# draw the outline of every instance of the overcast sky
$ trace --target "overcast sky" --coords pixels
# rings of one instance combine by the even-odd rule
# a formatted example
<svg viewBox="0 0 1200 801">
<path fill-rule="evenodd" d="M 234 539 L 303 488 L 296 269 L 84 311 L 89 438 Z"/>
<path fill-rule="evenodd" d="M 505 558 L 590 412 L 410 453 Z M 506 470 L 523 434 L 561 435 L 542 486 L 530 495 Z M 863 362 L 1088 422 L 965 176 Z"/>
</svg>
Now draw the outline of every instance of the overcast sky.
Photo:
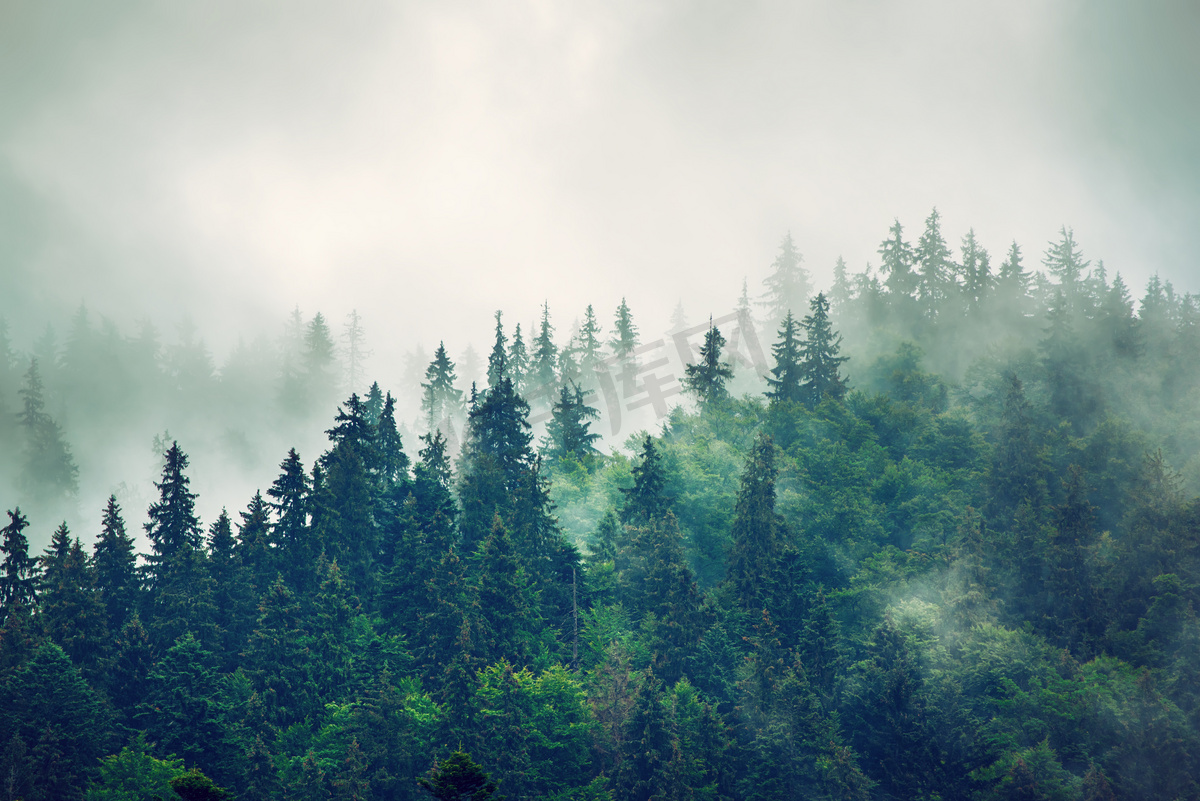
<svg viewBox="0 0 1200 801">
<path fill-rule="evenodd" d="M 395 355 L 416 341 L 487 348 L 493 308 L 528 323 L 546 298 L 561 332 L 592 302 L 607 321 L 623 294 L 644 325 L 659 327 L 679 299 L 693 319 L 730 309 L 745 276 L 757 292 L 782 235 L 790 229 L 820 285 L 827 285 L 838 254 L 859 271 L 897 216 L 915 240 L 931 207 L 938 206 L 953 246 L 970 225 L 997 257 L 1015 237 L 1033 267 L 1061 225 L 1072 226 L 1085 252 L 1140 287 L 1156 270 L 1184 291 L 1200 290 L 1195 234 L 1200 228 L 1200 5 L 1184 2 L 761 2 L 531 1 L 483 2 L 78 2 L 0 0 L 0 307 L 25 345 L 24 329 L 85 303 L 122 323 L 150 314 L 170 333 L 170 319 L 190 312 L 220 357 L 232 338 L 297 306 L 339 322 L 352 307 L 363 315 L 381 375 L 396 375 Z"/>
</svg>

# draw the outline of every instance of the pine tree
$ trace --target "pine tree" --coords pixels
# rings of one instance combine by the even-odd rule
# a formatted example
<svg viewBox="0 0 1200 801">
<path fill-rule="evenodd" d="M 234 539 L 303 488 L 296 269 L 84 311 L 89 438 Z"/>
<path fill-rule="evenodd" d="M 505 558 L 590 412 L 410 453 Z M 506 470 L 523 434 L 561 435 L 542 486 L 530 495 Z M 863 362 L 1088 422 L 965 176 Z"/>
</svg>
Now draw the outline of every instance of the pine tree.
<svg viewBox="0 0 1200 801">
<path fill-rule="evenodd" d="M 297 451 L 293 447 L 280 465 L 281 473 L 266 493 L 271 499 L 270 505 L 275 515 L 272 539 L 278 546 L 281 564 L 284 568 L 289 586 L 294 586 L 299 590 L 307 589 L 300 580 L 301 567 L 313 564 L 319 551 L 314 545 L 308 524 L 309 506 L 309 482 Z"/>
<path fill-rule="evenodd" d="M 1011 245 L 1005 260 L 1002 264 L 996 279 L 995 295 L 1000 305 L 1001 311 L 1010 317 L 1023 316 L 1029 308 L 1031 303 L 1030 290 L 1031 276 L 1024 270 L 1020 248 L 1014 240 Z"/>
<path fill-rule="evenodd" d="M 718 329 L 712 325 L 710 317 L 710 326 L 700 350 L 700 361 L 695 364 L 685 365 L 684 387 L 695 395 L 702 407 L 707 407 L 729 400 L 729 394 L 725 386 L 726 382 L 732 379 L 733 373 L 731 366 L 726 362 L 720 361 L 721 351 L 726 342 Z"/>
<path fill-rule="evenodd" d="M 639 344 L 638 331 L 633 321 L 632 315 L 624 297 L 615 312 L 614 325 L 608 344 L 614 357 L 623 368 L 633 364 L 634 352 Z"/>
<path fill-rule="evenodd" d="M 558 400 L 553 405 L 551 419 L 547 422 L 548 446 L 546 452 L 551 458 L 564 459 L 572 458 L 585 460 L 598 452 L 592 443 L 600 439 L 600 434 L 589 431 L 590 421 L 599 417 L 599 412 L 585 402 L 583 390 L 576 384 L 563 384 L 560 388 Z"/>
<path fill-rule="evenodd" d="M 371 383 L 364 401 L 364 409 L 368 422 L 378 427 L 384 404 L 384 395 L 377 381 Z"/>
<path fill-rule="evenodd" d="M 525 393 L 529 388 L 531 366 L 529 353 L 523 338 L 519 322 L 515 327 L 513 337 L 507 354 L 506 363 L 507 373 L 513 381 L 515 387 L 519 393 Z"/>
<path fill-rule="evenodd" d="M 910 245 L 903 240 L 903 228 L 896 219 L 889 230 L 890 237 L 882 243 L 877 251 L 881 258 L 880 270 L 886 274 L 885 285 L 889 293 L 897 303 L 905 303 L 904 299 L 912 298 L 917 290 L 919 280 L 912 268 L 915 261 L 915 255 Z"/>
<path fill-rule="evenodd" d="M 395 398 L 388 392 L 384 401 L 381 413 L 376 424 L 376 449 L 378 453 L 379 463 L 378 468 L 386 489 L 403 492 L 402 488 L 407 484 L 410 461 L 403 449 L 403 445 L 395 417 Z M 461 391 L 458 403 L 461 409 Z"/>
<path fill-rule="evenodd" d="M 767 320 L 771 323 L 782 321 L 790 310 L 802 307 L 808 300 L 811 290 L 811 281 L 808 271 L 802 264 L 803 258 L 796 247 L 789 230 L 781 242 L 778 255 L 772 265 L 772 272 L 763 282 L 766 287 L 764 298 L 760 303 L 766 311 Z"/>
<path fill-rule="evenodd" d="M 349 387 L 352 392 L 357 390 L 365 377 L 365 362 L 373 353 L 365 346 L 365 333 L 360 316 L 356 310 L 352 310 L 347 316 L 343 329 L 342 337 L 346 359 L 346 375 Z"/>
<path fill-rule="evenodd" d="M 89 678 L 96 679 L 98 667 L 108 642 L 108 631 L 105 610 L 95 586 L 95 576 L 79 538 L 70 542 L 65 523 L 56 531 L 52 546 L 56 553 L 43 571 L 41 597 L 42 623 L 48 635 Z M 66 550 L 60 557 L 57 552 L 61 550 L 60 537 L 65 540 Z"/>
<path fill-rule="evenodd" d="M 28 541 L 23 532 L 29 525 L 28 520 L 21 513 L 19 507 L 7 512 L 10 521 L 8 526 L 1 530 L 0 551 L 4 553 L 3 574 L 0 578 L 0 612 L 6 619 L 13 607 L 18 605 L 31 610 L 36 600 L 38 581 L 37 561 L 28 554 Z"/>
<path fill-rule="evenodd" d="M 462 403 L 462 391 L 455 388 L 454 384 L 457 379 L 453 362 L 449 359 L 443 342 L 441 342 L 425 374 L 427 382 L 421 384 L 423 389 L 421 408 L 425 415 L 425 423 L 429 431 L 445 426 L 447 421 L 460 410 Z"/>
<path fill-rule="evenodd" d="M 36 359 L 32 359 L 25 377 L 25 385 L 20 391 L 23 401 L 23 410 L 18 417 L 25 436 L 25 458 L 20 483 L 31 495 L 39 507 L 50 508 L 67 501 L 78 493 L 78 470 L 59 426 L 45 410 L 44 388 Z"/>
<path fill-rule="evenodd" d="M 127 535 L 120 508 L 114 496 L 110 496 L 103 514 L 101 533 L 94 546 L 93 559 L 97 587 L 106 610 L 108 630 L 112 632 L 120 631 L 127 619 L 139 606 L 140 592 L 135 549 L 133 539 Z"/>
<path fill-rule="evenodd" d="M 807 339 L 800 348 L 801 354 L 800 370 L 804 380 L 800 388 L 803 401 L 813 409 L 827 398 L 839 401 L 847 391 L 846 380 L 840 375 L 839 367 L 848 357 L 839 356 L 841 336 L 833 331 L 828 316 L 829 304 L 822 292 L 810 302 L 811 314 L 805 317 L 802 324 Z"/>
<path fill-rule="evenodd" d="M 782 520 L 775 510 L 775 482 L 777 471 L 775 464 L 775 446 L 770 437 L 763 435 L 756 442 L 747 462 L 736 504 L 732 535 L 733 539 L 728 560 L 728 577 L 743 607 L 751 611 L 771 607 L 784 579 L 782 572 L 786 547 L 782 529 Z"/>
<path fill-rule="evenodd" d="M 267 721 L 283 729 L 320 708 L 311 676 L 315 664 L 310 652 L 301 619 L 301 608 L 294 595 L 279 577 L 264 592 L 259 603 L 257 622 L 241 656 L 241 665 L 250 677 L 263 703 Z"/>
<path fill-rule="evenodd" d="M 435 801 L 484 801 L 495 796 L 498 786 L 464 751 L 458 749 L 446 759 L 435 763 L 427 777 L 418 778 L 418 783 Z"/>
<path fill-rule="evenodd" d="M 996 280 L 990 271 L 990 255 L 976 240 L 975 233 L 972 227 L 962 240 L 962 263 L 960 269 L 962 277 L 961 291 L 964 299 L 965 312 L 971 316 L 987 302 Z"/>
<path fill-rule="evenodd" d="M 1008 529 L 1019 506 L 1023 503 L 1029 503 L 1035 512 L 1040 512 L 1047 503 L 1045 471 L 1040 444 L 1035 431 L 1032 408 L 1025 394 L 1023 384 L 1015 374 L 1006 375 L 1006 387 L 1002 413 L 995 437 L 996 442 L 988 482 L 991 493 L 991 500 L 988 506 L 989 516 L 993 526 L 1001 530 Z"/>
<path fill-rule="evenodd" d="M 926 319 L 934 319 L 944 300 L 948 297 L 954 269 L 950 251 L 940 231 L 940 215 L 935 207 L 925 221 L 925 229 L 920 238 L 914 252 L 915 261 L 919 268 L 918 297 L 922 312 Z"/>
<path fill-rule="evenodd" d="M 475 555 L 477 581 L 474 590 L 473 610 L 477 618 L 474 626 L 476 653 L 483 664 L 493 664 L 503 659 L 517 665 L 527 665 L 534 652 L 534 640 L 541 627 L 528 576 L 504 524 L 498 515 L 493 518 L 492 530 Z"/>
<path fill-rule="evenodd" d="M 166 452 L 161 481 L 154 483 L 160 494 L 160 499 L 149 507 L 148 514 L 150 521 L 144 525 L 153 552 L 147 559 L 148 586 L 152 592 L 157 592 L 165 579 L 168 564 L 184 550 L 196 550 L 201 547 L 202 537 L 200 522 L 195 514 L 195 494 L 189 491 L 190 480 L 185 473 L 189 460 L 175 440 Z"/>
<path fill-rule="evenodd" d="M 833 282 L 829 295 L 832 311 L 836 314 L 841 314 L 853 298 L 853 288 L 850 281 L 844 259 L 839 255 L 834 267 Z"/>
<path fill-rule="evenodd" d="M 1091 263 L 1083 258 L 1073 237 L 1073 231 L 1064 226 L 1061 230 L 1061 239 L 1056 243 L 1050 243 L 1043 257 L 1043 263 L 1052 277 L 1056 278 L 1070 308 L 1076 308 L 1082 285 L 1083 272 Z"/>
<path fill-rule="evenodd" d="M 553 340 L 554 327 L 551 325 L 547 301 L 543 306 L 538 334 L 534 341 L 534 349 L 528 382 L 530 391 L 540 398 L 544 397 L 548 401 L 552 401 L 554 391 L 557 385 L 557 363 L 558 349 Z"/>
<path fill-rule="evenodd" d="M 591 304 L 586 307 L 583 322 L 580 327 L 578 338 L 579 359 L 582 382 L 585 386 L 596 380 L 596 371 L 602 362 L 602 344 L 600 340 L 602 330 Z"/>
<path fill-rule="evenodd" d="M 214 622 L 218 630 L 221 644 L 218 655 L 231 668 L 248 631 L 247 622 L 250 594 L 250 584 L 238 552 L 230 518 L 226 510 L 222 509 L 218 519 L 210 526 L 208 538 L 209 544 L 208 568 L 213 587 Z M 256 501 L 266 509 L 260 495 L 256 493 Z"/>
<path fill-rule="evenodd" d="M 644 525 L 665 515 L 671 507 L 671 501 L 666 492 L 666 474 L 661 455 L 652 438 L 648 434 L 643 442 L 642 461 L 631 469 L 635 486 L 622 490 L 626 498 L 620 514 L 621 523 L 627 524 Z"/>
<path fill-rule="evenodd" d="M 498 309 L 495 313 L 495 341 L 488 360 L 488 368 L 487 375 L 489 388 L 495 388 L 507 374 L 507 365 L 506 348 L 507 340 L 504 334 L 502 322 L 502 312 Z"/>
<path fill-rule="evenodd" d="M 336 390 L 336 379 L 337 375 L 335 347 L 330 330 L 322 314 L 318 311 L 309 323 L 304 333 L 302 362 L 305 399 L 304 411 L 311 413 L 320 411 L 333 401 Z"/>
<path fill-rule="evenodd" d="M 773 402 L 801 402 L 804 397 L 801 387 L 804 380 L 804 376 L 801 365 L 803 347 L 798 335 L 798 326 L 790 310 L 779 333 L 780 339 L 772 348 L 776 364 L 771 370 L 771 376 L 767 376 L 768 389 L 765 395 Z"/>
</svg>

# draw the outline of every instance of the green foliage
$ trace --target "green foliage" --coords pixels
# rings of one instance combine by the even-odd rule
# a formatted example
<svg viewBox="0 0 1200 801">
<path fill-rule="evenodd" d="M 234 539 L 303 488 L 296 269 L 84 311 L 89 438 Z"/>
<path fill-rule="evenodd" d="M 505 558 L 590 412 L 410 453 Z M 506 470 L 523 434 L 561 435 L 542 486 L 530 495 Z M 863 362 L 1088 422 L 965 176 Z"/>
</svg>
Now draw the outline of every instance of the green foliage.
<svg viewBox="0 0 1200 801">
<path fill-rule="evenodd" d="M 158 759 L 151 754 L 151 744 L 146 741 L 144 734 L 140 734 L 119 752 L 103 758 L 95 778 L 89 786 L 85 797 L 86 801 L 152 801 L 156 798 L 166 799 L 173 797 L 171 781 L 186 772 L 181 759 L 172 758 Z"/>
</svg>

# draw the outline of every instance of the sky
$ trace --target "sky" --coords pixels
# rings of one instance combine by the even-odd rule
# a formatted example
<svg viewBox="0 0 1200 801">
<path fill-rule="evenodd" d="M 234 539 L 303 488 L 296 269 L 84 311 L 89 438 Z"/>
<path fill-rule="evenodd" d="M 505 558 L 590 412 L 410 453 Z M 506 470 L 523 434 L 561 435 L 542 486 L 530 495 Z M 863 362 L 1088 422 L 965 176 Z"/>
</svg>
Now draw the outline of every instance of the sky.
<svg viewBox="0 0 1200 801">
<path fill-rule="evenodd" d="M 934 205 L 953 246 L 971 226 L 997 261 L 1014 239 L 1032 267 L 1062 226 L 1071 226 L 1088 259 L 1102 259 L 1137 289 L 1156 271 L 1182 291 L 1200 291 L 1194 234 L 1200 226 L 1200 5 L 1184 2 L 886 2 L 875 0 L 772 2 L 546 0 L 318 3 L 309 1 L 172 3 L 0 1 L 0 311 L 26 348 L 48 319 L 63 320 L 81 303 L 133 330 L 132 320 L 149 316 L 167 333 L 185 315 L 194 320 L 220 360 L 237 337 L 275 331 L 288 310 L 321 311 L 337 325 L 357 308 L 384 385 L 401 374 L 400 354 L 418 343 L 487 351 L 495 308 L 528 326 L 545 300 L 562 333 L 590 302 L 606 321 L 623 296 L 645 328 L 662 328 L 680 300 L 693 321 L 730 310 L 745 278 L 756 295 L 784 234 L 790 230 L 819 286 L 827 286 L 839 254 L 855 272 L 865 267 L 896 217 L 914 241 Z"/>
</svg>

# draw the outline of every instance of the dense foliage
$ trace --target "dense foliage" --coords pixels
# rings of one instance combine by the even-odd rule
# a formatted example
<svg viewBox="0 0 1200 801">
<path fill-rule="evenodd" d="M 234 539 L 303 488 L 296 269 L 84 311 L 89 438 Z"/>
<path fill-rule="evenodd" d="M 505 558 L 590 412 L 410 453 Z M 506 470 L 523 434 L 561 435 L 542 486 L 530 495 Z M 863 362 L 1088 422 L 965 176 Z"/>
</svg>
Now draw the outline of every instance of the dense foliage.
<svg viewBox="0 0 1200 801">
<path fill-rule="evenodd" d="M 808 278 L 789 235 L 766 285 L 773 367 L 757 376 L 722 355 L 727 339 L 711 324 L 687 383 L 695 408 L 676 407 L 657 434 L 631 436 L 626 452 L 598 452 L 587 368 L 603 357 L 595 314 L 568 344 L 555 345 L 547 305 L 530 354 L 497 323 L 486 388 L 463 392 L 443 346 L 424 375 L 426 432 L 407 455 L 390 394 L 352 395 L 336 408 L 326 450 L 307 465 L 290 450 L 272 487 L 206 526 L 197 518 L 182 443 L 168 442 L 140 556 L 115 496 L 104 508 L 91 552 L 63 524 L 42 556 L 29 554 L 27 515 L 14 507 L 0 535 L 0 794 L 11 799 L 189 798 L 930 799 L 1200 799 L 1200 500 L 1195 499 L 1200 360 L 1197 300 L 1153 279 L 1136 308 L 1122 279 L 1086 262 L 1068 230 L 1046 252 L 1043 272 L 1027 272 L 1015 243 L 998 271 L 970 233 L 956 262 L 933 213 L 915 247 L 897 222 L 880 248 L 882 274 L 836 272 L 832 289 L 808 300 Z M 49 415 L 36 362 L 25 375 L 28 480 L 52 492 L 70 492 L 77 478 L 63 432 Z M 610 338 L 611 354 L 628 378 L 637 374 L 637 329 L 623 300 Z M 330 362 L 319 324 L 292 369 L 313 376 Z M 540 452 L 529 421 L 531 406 L 549 420 Z M 555 384 L 548 398 L 526 398 L 537 381 Z M 733 396 L 739 381 L 758 382 L 759 392 Z"/>
</svg>

